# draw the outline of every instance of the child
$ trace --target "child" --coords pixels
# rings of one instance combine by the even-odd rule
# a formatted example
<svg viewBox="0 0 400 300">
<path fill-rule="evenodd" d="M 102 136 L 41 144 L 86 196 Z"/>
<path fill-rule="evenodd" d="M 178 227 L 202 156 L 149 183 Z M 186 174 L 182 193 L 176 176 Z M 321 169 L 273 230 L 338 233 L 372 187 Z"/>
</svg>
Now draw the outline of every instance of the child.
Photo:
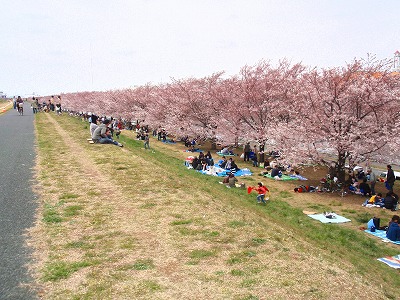
<svg viewBox="0 0 400 300">
<path fill-rule="evenodd" d="M 262 182 L 259 182 L 257 187 L 252 187 L 253 190 L 257 191 L 258 194 L 256 200 L 257 198 L 257 203 L 262 203 L 266 204 L 266 200 L 269 200 L 269 197 L 265 198 L 266 193 L 268 193 L 269 196 L 269 190 L 268 188 L 264 186 Z"/>
<path fill-rule="evenodd" d="M 370 205 L 368 206 L 377 205 L 382 206 L 381 203 L 382 195 L 383 194 L 379 193 L 376 195 L 371 196 L 371 198 L 366 200 L 362 205 L 363 206 Z"/>
</svg>

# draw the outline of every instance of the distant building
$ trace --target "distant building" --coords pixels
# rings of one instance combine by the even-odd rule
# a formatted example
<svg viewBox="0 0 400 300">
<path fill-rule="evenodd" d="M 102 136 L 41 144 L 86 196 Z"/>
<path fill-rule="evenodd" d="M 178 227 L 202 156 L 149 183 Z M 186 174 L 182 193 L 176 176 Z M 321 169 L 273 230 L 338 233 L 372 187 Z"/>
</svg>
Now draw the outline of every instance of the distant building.
<svg viewBox="0 0 400 300">
<path fill-rule="evenodd" d="M 5 99 L 3 98 L 7 98 L 7 95 L 5 93 L 1 92 L 0 93 L 0 98 Z"/>
</svg>

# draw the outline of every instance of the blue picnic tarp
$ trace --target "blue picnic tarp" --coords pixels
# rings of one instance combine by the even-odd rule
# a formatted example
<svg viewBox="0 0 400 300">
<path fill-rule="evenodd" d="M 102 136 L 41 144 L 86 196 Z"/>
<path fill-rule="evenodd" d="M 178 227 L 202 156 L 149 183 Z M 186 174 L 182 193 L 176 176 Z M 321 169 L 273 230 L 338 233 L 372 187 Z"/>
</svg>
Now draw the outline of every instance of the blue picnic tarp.
<svg viewBox="0 0 400 300">
<path fill-rule="evenodd" d="M 364 231 L 377 237 L 382 239 L 385 242 L 390 242 L 395 244 L 400 245 L 400 241 L 393 241 L 387 238 L 386 235 L 386 231 L 384 230 L 380 230 L 376 229 L 375 232 L 372 232 L 368 229 Z"/>
<path fill-rule="evenodd" d="M 201 170 L 195 170 L 203 174 L 208 175 L 216 176 L 221 177 L 225 177 L 229 175 L 227 174 L 233 173 L 236 177 L 247 176 L 251 176 L 252 172 L 247 168 L 236 170 L 228 170 L 220 167 L 219 163 L 215 163 L 214 166 L 207 166 L 207 168 L 205 171 Z M 190 167 L 190 163 L 186 159 L 185 164 L 185 166 Z"/>
</svg>

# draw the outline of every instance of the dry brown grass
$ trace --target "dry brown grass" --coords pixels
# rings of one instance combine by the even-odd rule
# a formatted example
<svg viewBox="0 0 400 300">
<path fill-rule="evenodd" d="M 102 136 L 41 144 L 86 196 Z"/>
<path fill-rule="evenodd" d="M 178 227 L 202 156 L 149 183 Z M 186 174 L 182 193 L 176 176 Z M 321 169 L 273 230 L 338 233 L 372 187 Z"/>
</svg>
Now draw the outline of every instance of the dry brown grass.
<svg viewBox="0 0 400 300">
<path fill-rule="evenodd" d="M 37 171 L 41 204 L 37 225 L 31 232 L 31 243 L 35 248 L 37 263 L 34 269 L 43 288 L 43 298 L 48 299 L 304 299 L 387 299 L 393 292 L 390 287 L 367 283 L 369 278 L 364 275 L 349 261 L 332 255 L 332 249 L 323 249 L 307 238 L 299 237 L 292 225 L 279 222 L 263 212 L 269 208 L 243 204 L 247 196 L 244 191 L 242 196 L 219 185 L 216 180 L 205 181 L 202 176 L 193 176 L 193 171 L 179 170 L 162 162 L 169 157 L 176 157 L 182 160 L 188 155 L 180 144 L 170 145 L 150 140 L 155 153 L 130 145 L 122 149 L 111 145 L 91 145 L 86 142 L 88 131 L 83 124 L 64 116 L 60 117 L 50 114 L 38 114 L 37 121 L 39 145 Z M 283 194 L 291 205 L 302 209 L 329 206 L 337 202 L 337 213 L 360 208 L 362 198 L 358 203 L 350 197 L 343 199 L 322 197 L 318 195 L 291 193 L 294 183 L 268 182 L 264 179 L 272 191 L 272 199 L 280 197 L 285 189 L 290 192 Z M 261 177 L 243 179 L 253 186 Z M 344 225 L 356 228 L 358 224 Z M 123 132 L 127 136 L 133 133 Z M 371 262 L 376 267 L 379 263 Z"/>
</svg>

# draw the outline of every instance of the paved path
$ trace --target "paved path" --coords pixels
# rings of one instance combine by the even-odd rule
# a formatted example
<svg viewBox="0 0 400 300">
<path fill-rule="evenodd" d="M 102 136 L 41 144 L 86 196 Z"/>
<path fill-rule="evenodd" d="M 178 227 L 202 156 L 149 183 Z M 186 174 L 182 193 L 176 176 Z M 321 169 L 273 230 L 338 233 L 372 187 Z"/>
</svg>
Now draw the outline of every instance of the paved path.
<svg viewBox="0 0 400 300">
<path fill-rule="evenodd" d="M 25 102 L 24 109 L 24 116 L 20 116 L 16 110 L 12 109 L 0 116 L 0 299 L 37 299 L 35 293 L 26 286 L 33 280 L 28 274 L 26 265 L 29 263 L 30 251 L 25 245 L 25 238 L 26 229 L 34 226 L 34 216 L 37 205 L 36 197 L 32 192 L 31 185 L 33 173 L 32 168 L 35 162 L 33 114 L 29 104 Z"/>
</svg>

